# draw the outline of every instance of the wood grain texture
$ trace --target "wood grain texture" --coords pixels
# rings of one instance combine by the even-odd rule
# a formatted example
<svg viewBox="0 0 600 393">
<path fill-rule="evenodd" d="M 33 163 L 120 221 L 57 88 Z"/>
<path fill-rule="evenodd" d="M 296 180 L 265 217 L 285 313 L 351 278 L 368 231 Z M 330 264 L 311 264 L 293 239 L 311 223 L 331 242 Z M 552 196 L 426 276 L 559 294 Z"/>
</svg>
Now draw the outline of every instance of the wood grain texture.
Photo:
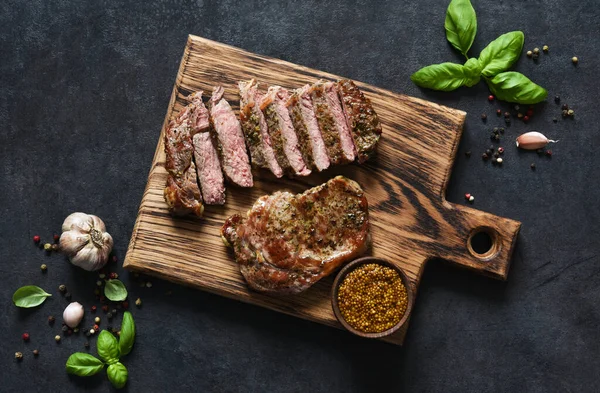
<svg viewBox="0 0 600 393">
<path fill-rule="evenodd" d="M 198 37 L 190 36 L 183 57 L 159 141 L 124 264 L 126 268 L 140 271 L 225 296 L 335 327 L 341 327 L 332 311 L 329 295 L 334 276 L 325 278 L 301 295 L 277 297 L 249 291 L 230 252 L 221 242 L 219 230 L 226 218 L 233 214 L 247 211 L 258 197 L 279 190 L 287 190 L 298 194 L 337 175 L 344 175 L 360 183 L 368 197 L 373 243 L 368 254 L 392 261 L 404 269 L 416 291 L 426 262 L 433 258 L 442 258 L 461 266 L 498 279 L 506 279 L 515 240 L 520 227 L 518 222 L 447 202 L 444 195 L 462 131 L 465 116 L 463 112 L 361 83 L 356 82 L 370 99 L 382 122 L 383 132 L 377 155 L 364 164 L 337 166 L 305 178 L 277 179 L 266 170 L 254 170 L 255 186 L 250 190 L 228 185 L 226 206 L 207 206 L 202 219 L 192 217 L 174 218 L 169 215 L 163 194 L 166 177 L 163 137 L 168 120 L 186 104 L 185 97 L 197 90 L 212 91 L 213 86 L 220 84 L 225 87 L 225 97 L 237 112 L 239 104 L 237 81 L 255 78 L 260 81 L 262 91 L 270 84 L 294 88 L 323 79 L 338 80 L 338 76 L 255 54 Z M 482 228 L 490 232 L 495 240 L 494 248 L 484 255 L 475 255 L 467 245 L 469 237 Z M 407 326 L 383 340 L 398 344 L 402 344 Z"/>
</svg>

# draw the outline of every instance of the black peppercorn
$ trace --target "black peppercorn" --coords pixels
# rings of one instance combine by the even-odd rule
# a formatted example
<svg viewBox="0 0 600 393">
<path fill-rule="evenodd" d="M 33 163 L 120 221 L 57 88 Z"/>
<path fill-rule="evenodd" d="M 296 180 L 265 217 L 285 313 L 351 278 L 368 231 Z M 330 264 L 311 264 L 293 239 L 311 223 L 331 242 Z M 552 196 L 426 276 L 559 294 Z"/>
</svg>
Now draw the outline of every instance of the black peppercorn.
<svg viewBox="0 0 600 393">
<path fill-rule="evenodd" d="M 494 150 L 495 149 L 494 145 L 490 145 L 489 149 Z"/>
<path fill-rule="evenodd" d="M 494 127 L 493 130 L 494 134 L 495 133 L 499 132 L 499 128 L 498 127 Z"/>
<path fill-rule="evenodd" d="M 533 170 L 535 170 L 536 166 L 535 163 L 531 163 L 530 168 Z"/>
<path fill-rule="evenodd" d="M 543 149 L 537 149 L 536 152 L 538 154 L 543 154 L 544 153 Z"/>
<path fill-rule="evenodd" d="M 485 114 L 481 114 L 481 119 L 485 122 L 487 119 L 487 114 L 483 113 Z"/>
<path fill-rule="evenodd" d="M 499 130 L 501 134 L 504 134 L 505 129 L 502 127 L 500 127 Z"/>
<path fill-rule="evenodd" d="M 489 157 L 490 156 L 494 153 L 493 152 L 491 149 L 487 149 L 489 150 L 486 150 L 485 154 Z"/>
<path fill-rule="evenodd" d="M 485 152 L 484 154 L 483 152 L 482 157 L 483 160 L 487 160 L 489 157 Z"/>
<path fill-rule="evenodd" d="M 562 110 L 562 117 L 564 118 L 568 116 L 568 110 Z"/>
<path fill-rule="evenodd" d="M 115 309 L 113 309 L 112 312 L 113 315 L 116 315 L 117 314 L 117 310 Z"/>
<path fill-rule="evenodd" d="M 496 134 L 494 139 L 496 140 L 500 140 L 500 136 L 497 134 Z"/>
<path fill-rule="evenodd" d="M 562 105 L 561 109 L 563 110 L 567 110 L 569 109 L 568 104 L 567 105 L 566 103 Z"/>
<path fill-rule="evenodd" d="M 505 112 L 504 115 L 505 118 L 510 118 L 510 113 L 509 112 Z"/>
<path fill-rule="evenodd" d="M 497 152 L 493 154 L 494 158 L 498 158 L 499 157 L 499 153 Z"/>
<path fill-rule="evenodd" d="M 560 97 L 561 96 L 557 95 L 554 97 L 555 104 L 556 103 L 558 104 L 560 101 Z"/>
<path fill-rule="evenodd" d="M 559 122 L 558 121 L 558 120 L 555 116 L 553 119 L 554 124 L 555 123 Z"/>
<path fill-rule="evenodd" d="M 493 140 L 495 140 L 497 135 L 499 134 L 493 133 L 490 135 L 490 139 Z"/>
<path fill-rule="evenodd" d="M 51 316 L 49 316 L 48 319 L 48 323 L 51 325 L 53 325 L 55 321 L 55 317 Z"/>
<path fill-rule="evenodd" d="M 108 314 L 107 312 L 107 317 L 109 320 L 113 318 L 113 315 L 110 311 Z"/>
<path fill-rule="evenodd" d="M 67 327 L 69 326 L 64 325 L 62 326 L 62 330 L 65 334 L 67 332 L 69 328 Z"/>
<path fill-rule="evenodd" d="M 34 356 L 37 357 L 39 354 L 39 350 L 36 349 L 32 351 Z"/>
<path fill-rule="evenodd" d="M 89 348 L 90 346 L 90 344 L 87 340 L 84 344 L 85 349 L 86 348 Z"/>
<path fill-rule="evenodd" d="M 59 288 L 59 292 L 64 293 L 66 292 L 66 286 L 64 284 L 60 284 L 62 285 L 59 285 L 58 290 Z"/>
<path fill-rule="evenodd" d="M 84 333 L 86 337 L 90 337 L 91 335 L 90 331 L 87 329 L 86 329 L 85 333 Z"/>
</svg>

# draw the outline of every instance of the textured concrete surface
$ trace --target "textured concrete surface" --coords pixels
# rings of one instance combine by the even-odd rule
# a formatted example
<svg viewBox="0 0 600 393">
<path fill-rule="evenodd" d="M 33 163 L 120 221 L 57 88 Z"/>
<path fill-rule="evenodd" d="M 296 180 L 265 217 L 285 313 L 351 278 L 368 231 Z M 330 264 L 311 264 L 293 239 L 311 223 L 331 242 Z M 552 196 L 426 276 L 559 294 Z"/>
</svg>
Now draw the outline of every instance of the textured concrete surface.
<svg viewBox="0 0 600 393">
<path fill-rule="evenodd" d="M 476 55 L 490 41 L 508 30 L 524 30 L 526 50 L 548 44 L 551 50 L 535 64 L 523 55 L 515 67 L 575 108 L 576 119 L 563 121 L 553 100 L 537 106 L 530 124 L 514 121 L 503 140 L 506 150 L 503 168 L 484 164 L 478 156 L 490 144 L 489 129 L 502 123 L 493 112 L 508 105 L 488 104 L 485 84 L 451 93 L 435 93 L 417 88 L 408 80 L 411 73 L 430 63 L 462 60 L 445 40 L 443 26 L 446 1 L 253 2 L 211 1 L 78 1 L 68 2 L 34 0 L 25 2 L 5 1 L 0 4 L 0 240 L 0 391 L 113 391 L 104 374 L 86 379 L 67 376 L 63 366 L 70 353 L 84 349 L 81 335 L 54 342 L 61 320 L 52 328 L 45 323 L 48 314 L 59 316 L 67 302 L 56 291 L 65 282 L 76 299 L 88 307 L 96 303 L 93 293 L 96 277 L 71 266 L 60 256 L 46 257 L 30 240 L 36 233 L 47 239 L 72 211 L 94 212 L 103 218 L 114 237 L 116 254 L 122 259 L 128 243 L 187 34 L 191 33 L 465 110 L 469 115 L 447 199 L 461 204 L 465 191 L 477 196 L 474 207 L 524 222 L 508 281 L 504 284 L 435 262 L 427 267 L 404 348 L 355 338 L 350 334 L 154 279 L 152 288 L 142 288 L 118 267 L 134 298 L 143 298 L 143 309 L 133 310 L 140 332 L 134 350 L 124 361 L 131 372 L 126 390 L 133 392 L 357 392 L 394 391 L 449 392 L 599 392 L 600 316 L 600 185 L 595 154 L 598 150 L 598 74 L 599 10 L 595 1 L 475 1 L 480 28 L 471 53 Z M 559 141 L 551 159 L 515 150 L 512 140 L 525 130 L 538 130 Z M 24 284 L 38 284 L 54 294 L 41 308 L 18 310 L 11 302 L 12 291 Z M 21 364 L 14 361 L 14 351 L 26 354 Z M 29 344 L 19 338 L 25 330 L 32 334 Z M 39 271 L 41 262 L 50 265 L 46 275 Z M 581 60 L 576 68 L 569 61 L 574 54 Z M 42 352 L 36 360 L 30 352 L 37 347 Z M 479 119 L 482 112 L 489 114 L 487 125 Z M 462 154 L 467 150 L 474 152 L 469 161 Z"/>
</svg>

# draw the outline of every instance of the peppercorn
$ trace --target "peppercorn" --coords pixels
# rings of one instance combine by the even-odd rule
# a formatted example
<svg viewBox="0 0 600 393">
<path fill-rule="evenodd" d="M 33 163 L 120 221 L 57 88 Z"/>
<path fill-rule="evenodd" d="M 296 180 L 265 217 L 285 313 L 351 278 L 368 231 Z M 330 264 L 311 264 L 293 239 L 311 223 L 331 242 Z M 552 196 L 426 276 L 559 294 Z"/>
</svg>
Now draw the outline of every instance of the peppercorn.
<svg viewBox="0 0 600 393">
<path fill-rule="evenodd" d="M 494 139 L 498 141 L 499 139 L 500 141 L 500 137 L 499 134 L 496 134 L 494 138 Z"/>
<path fill-rule="evenodd" d="M 137 298 L 135 302 L 135 305 L 138 307 L 140 307 L 142 304 L 141 298 Z"/>
<path fill-rule="evenodd" d="M 490 145 L 489 149 L 493 151 L 495 149 L 494 145 Z"/>
<path fill-rule="evenodd" d="M 544 153 L 543 149 L 537 149 L 536 152 L 539 156 L 540 155 Z"/>
<path fill-rule="evenodd" d="M 93 330 L 98 331 L 99 330 L 99 326 L 100 325 L 96 324 L 93 326 Z"/>
<path fill-rule="evenodd" d="M 94 313 L 96 312 L 97 308 L 96 304 L 95 306 L 94 304 L 91 308 L 91 312 Z"/>
<path fill-rule="evenodd" d="M 32 352 L 35 358 L 36 357 L 39 355 L 39 350 L 36 349 L 32 351 Z"/>
<path fill-rule="evenodd" d="M 465 196 L 466 201 L 467 200 L 471 197 L 471 194 L 469 193 L 465 193 L 464 198 Z"/>
<path fill-rule="evenodd" d="M 54 242 L 58 242 L 60 240 L 60 236 L 58 234 L 54 234 L 53 237 Z"/>
<path fill-rule="evenodd" d="M 493 155 L 494 158 L 498 158 L 499 157 L 499 153 L 497 152 L 496 151 Z"/>
<path fill-rule="evenodd" d="M 475 197 L 471 195 L 468 200 L 472 205 L 473 201 L 474 203 Z"/>
<path fill-rule="evenodd" d="M 556 103 L 558 104 L 560 101 L 560 97 L 561 96 L 557 95 L 554 97 L 555 104 Z"/>
<path fill-rule="evenodd" d="M 110 311 L 108 314 L 107 312 L 107 317 L 110 321 L 112 319 L 113 315 Z"/>
<path fill-rule="evenodd" d="M 109 306 L 105 305 L 103 307 L 102 305 L 102 310 L 104 313 L 108 312 L 108 307 Z"/>
<path fill-rule="evenodd" d="M 485 153 L 489 156 L 491 156 L 493 152 L 493 150 L 492 152 L 493 146 L 492 149 L 487 149 Z"/>
<path fill-rule="evenodd" d="M 95 333 L 95 329 L 93 328 L 92 327 L 89 331 L 90 335 L 94 335 Z"/>
<path fill-rule="evenodd" d="M 537 60 L 538 60 L 539 56 L 539 54 L 535 53 L 534 53 L 532 57 L 534 61 Z"/>
<path fill-rule="evenodd" d="M 531 163 L 530 166 L 531 170 L 535 170 L 536 166 L 536 165 L 535 163 Z"/>
<path fill-rule="evenodd" d="M 67 325 L 63 325 L 62 327 L 62 331 L 65 333 L 67 332 L 69 328 L 68 327 Z"/>
<path fill-rule="evenodd" d="M 497 109 L 496 113 L 498 115 L 496 116 L 501 116 L 502 113 L 501 109 Z"/>
<path fill-rule="evenodd" d="M 572 57 L 572 63 L 575 65 L 579 64 L 578 63 L 578 58 L 576 57 Z"/>
<path fill-rule="evenodd" d="M 551 157 L 552 155 L 552 150 L 546 150 L 545 154 L 547 155 L 545 156 Z"/>
<path fill-rule="evenodd" d="M 52 244 L 51 247 L 52 251 L 58 251 L 59 249 L 59 245 L 55 243 L 56 244 Z"/>
<path fill-rule="evenodd" d="M 59 292 L 64 293 L 66 292 L 66 286 L 64 284 L 60 284 L 58 288 Z"/>
<path fill-rule="evenodd" d="M 73 330 L 74 333 L 78 333 L 79 332 L 79 328 L 77 327 L 76 326 Z"/>
<path fill-rule="evenodd" d="M 562 110 L 562 117 L 564 118 L 568 116 L 568 110 Z"/>
<path fill-rule="evenodd" d="M 115 263 L 119 260 L 118 259 L 116 255 L 113 255 L 112 258 L 112 262 Z"/>
<path fill-rule="evenodd" d="M 504 117 L 506 118 L 510 118 L 510 114 L 508 111 L 504 113 Z"/>
<path fill-rule="evenodd" d="M 504 150 L 503 147 L 498 147 L 497 151 L 498 151 L 499 154 L 503 154 Z"/>
<path fill-rule="evenodd" d="M 94 320 L 96 324 L 99 324 L 101 320 L 100 317 L 96 317 Z"/>
<path fill-rule="evenodd" d="M 60 335 L 56 335 L 55 338 L 55 340 L 58 344 L 61 340 L 61 336 Z"/>
<path fill-rule="evenodd" d="M 561 109 L 563 110 L 567 110 L 569 109 L 568 104 L 567 105 L 566 103 L 562 105 Z"/>
<path fill-rule="evenodd" d="M 558 121 L 559 120 L 555 117 L 552 119 L 554 123 L 557 123 Z"/>
<path fill-rule="evenodd" d="M 29 333 L 26 332 L 22 334 L 22 337 L 23 341 L 27 342 L 28 340 L 29 342 L 30 337 Z"/>
<path fill-rule="evenodd" d="M 116 315 L 117 313 L 117 309 L 113 309 L 112 312 L 113 315 Z"/>
<path fill-rule="evenodd" d="M 529 116 L 524 116 L 523 119 L 524 122 L 528 122 L 529 120 Z"/>
<path fill-rule="evenodd" d="M 494 133 L 491 133 L 490 138 L 491 140 L 495 140 L 495 139 L 498 134 Z"/>
<path fill-rule="evenodd" d="M 64 295 L 67 300 L 70 300 L 72 296 L 68 291 L 67 293 L 64 294 L 66 295 Z"/>
<path fill-rule="evenodd" d="M 489 157 L 485 152 L 484 154 L 483 152 L 482 157 L 483 160 L 487 160 Z"/>
<path fill-rule="evenodd" d="M 23 357 L 23 354 L 20 352 L 15 352 L 15 358 L 17 361 L 21 361 Z"/>
<path fill-rule="evenodd" d="M 522 113 L 518 113 L 517 116 L 519 119 L 523 118 L 523 114 Z"/>
<path fill-rule="evenodd" d="M 48 317 L 48 321 L 49 325 L 53 325 L 55 321 L 55 317 L 51 315 L 51 316 Z"/>
<path fill-rule="evenodd" d="M 91 335 L 91 334 L 90 330 L 86 330 L 84 334 L 85 334 L 86 337 L 90 337 Z"/>
<path fill-rule="evenodd" d="M 109 274 L 109 278 L 112 279 L 116 279 L 118 278 L 118 274 L 114 272 L 112 272 Z"/>
<path fill-rule="evenodd" d="M 465 152 L 465 155 L 468 159 L 471 155 L 471 152 L 470 150 Z"/>
<path fill-rule="evenodd" d="M 47 251 L 51 251 L 52 247 L 53 246 L 49 243 L 45 243 L 44 246 L 44 250 Z"/>
<path fill-rule="evenodd" d="M 100 287 L 101 285 L 102 287 L 103 282 L 102 280 L 98 280 L 96 283 L 96 285 Z"/>
<path fill-rule="evenodd" d="M 505 127 L 501 127 L 499 128 L 500 134 L 504 134 L 505 129 L 503 128 Z"/>
<path fill-rule="evenodd" d="M 40 268 L 42 271 L 43 272 L 47 271 L 47 266 L 46 264 L 42 264 L 40 267 Z"/>
<path fill-rule="evenodd" d="M 501 164 L 503 163 L 503 159 L 499 157 L 497 158 L 496 159 L 497 164 Z"/>
<path fill-rule="evenodd" d="M 87 349 L 90 348 L 90 344 L 89 341 L 85 341 L 84 343 L 84 347 Z"/>
<path fill-rule="evenodd" d="M 494 100 L 495 97 L 493 95 L 489 95 L 488 97 L 488 101 L 490 101 L 490 102 Z"/>
<path fill-rule="evenodd" d="M 574 111 L 573 109 L 569 109 L 567 112 L 568 116 L 572 116 L 570 117 L 574 116 Z"/>
<path fill-rule="evenodd" d="M 483 122 L 484 120 L 484 123 L 487 119 L 487 114 L 483 113 L 482 115 L 481 113 L 481 118 Z"/>
<path fill-rule="evenodd" d="M 34 243 L 39 243 L 41 239 L 40 236 L 36 235 L 32 237 L 34 238 L 33 239 Z"/>
<path fill-rule="evenodd" d="M 533 54 L 531 50 L 528 50 L 526 53 L 526 54 L 528 57 L 532 57 L 532 53 Z"/>
<path fill-rule="evenodd" d="M 545 53 L 547 53 L 549 49 L 548 45 L 544 45 L 542 49 L 544 52 Z"/>
<path fill-rule="evenodd" d="M 537 47 L 533 49 L 533 53 L 535 54 L 539 54 L 540 51 L 539 48 L 538 49 Z"/>
</svg>

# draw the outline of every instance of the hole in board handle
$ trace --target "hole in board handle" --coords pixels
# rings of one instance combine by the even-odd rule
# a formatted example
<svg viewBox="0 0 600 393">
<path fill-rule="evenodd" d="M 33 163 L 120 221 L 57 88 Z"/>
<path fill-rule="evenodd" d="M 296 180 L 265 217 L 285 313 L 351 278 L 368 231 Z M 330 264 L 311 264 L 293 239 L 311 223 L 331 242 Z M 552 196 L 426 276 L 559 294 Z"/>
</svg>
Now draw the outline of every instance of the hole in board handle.
<svg viewBox="0 0 600 393">
<path fill-rule="evenodd" d="M 498 239 L 498 235 L 497 231 L 489 227 L 478 227 L 471 232 L 467 241 L 467 248 L 472 255 L 477 258 L 485 261 L 490 260 L 498 254 L 500 250 L 500 245 Z"/>
</svg>

